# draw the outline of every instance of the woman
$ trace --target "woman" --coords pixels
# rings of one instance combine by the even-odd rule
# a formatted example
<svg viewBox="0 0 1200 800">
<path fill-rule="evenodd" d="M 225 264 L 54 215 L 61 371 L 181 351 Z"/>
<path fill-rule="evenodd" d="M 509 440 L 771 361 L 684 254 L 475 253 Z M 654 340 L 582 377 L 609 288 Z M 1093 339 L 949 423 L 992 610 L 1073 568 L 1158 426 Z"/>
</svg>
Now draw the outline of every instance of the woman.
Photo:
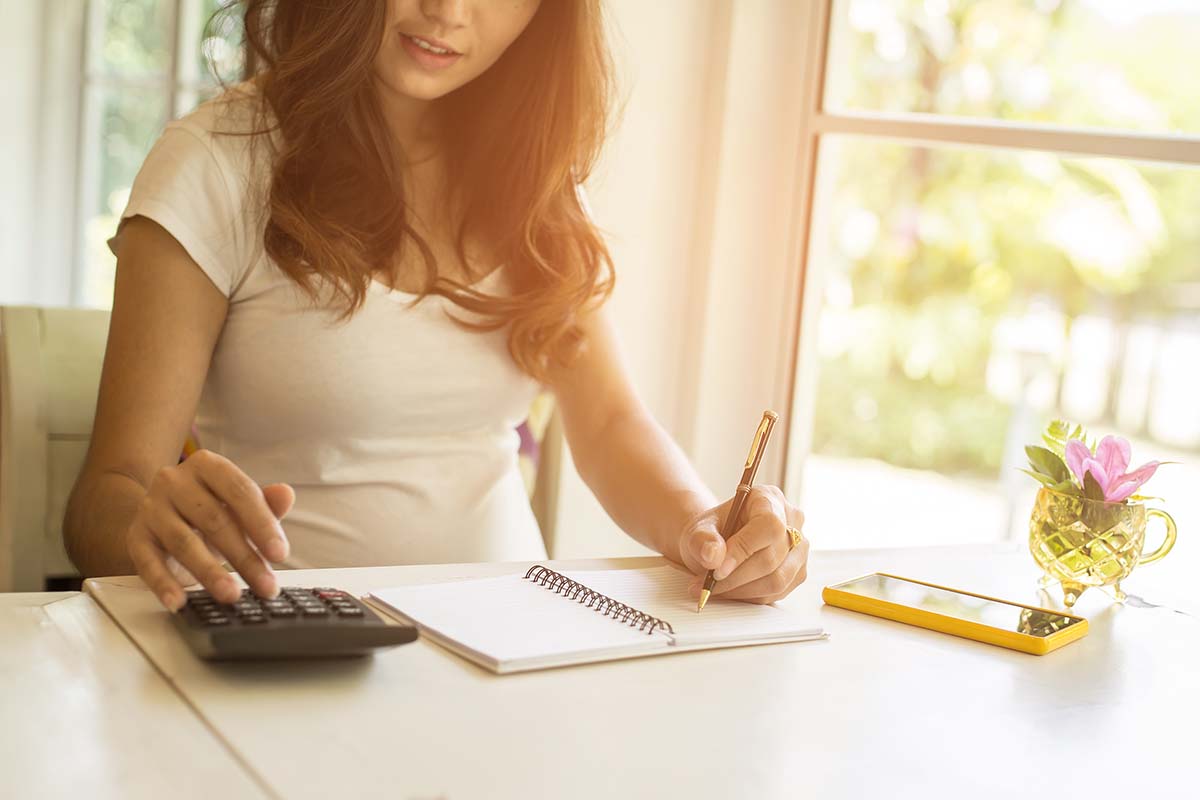
<svg viewBox="0 0 1200 800">
<path fill-rule="evenodd" d="M 294 567 L 540 559 L 546 556 L 517 468 L 515 429 L 541 386 L 553 390 L 576 466 L 609 514 L 628 534 L 699 576 L 716 569 L 716 595 L 765 603 L 780 598 L 805 579 L 807 542 L 793 548 L 785 526 L 801 526 L 802 514 L 773 486 L 755 488 L 736 534 L 725 542 L 717 530 L 730 501 L 719 504 L 634 393 L 603 304 L 613 288 L 609 253 L 587 215 L 577 186 L 588 176 L 606 133 L 610 71 L 598 0 L 327 0 L 301 3 L 243 0 L 246 31 L 258 75 L 168 126 L 141 168 L 112 247 L 118 258 L 112 319 L 91 446 L 63 522 L 68 551 L 84 575 L 138 572 L 168 609 L 179 609 L 192 576 L 223 601 L 235 598 L 239 587 L 221 565 L 226 561 L 263 597 L 279 590 L 271 563 Z M 194 419 L 203 448 L 180 463 L 176 457 Z"/>
</svg>

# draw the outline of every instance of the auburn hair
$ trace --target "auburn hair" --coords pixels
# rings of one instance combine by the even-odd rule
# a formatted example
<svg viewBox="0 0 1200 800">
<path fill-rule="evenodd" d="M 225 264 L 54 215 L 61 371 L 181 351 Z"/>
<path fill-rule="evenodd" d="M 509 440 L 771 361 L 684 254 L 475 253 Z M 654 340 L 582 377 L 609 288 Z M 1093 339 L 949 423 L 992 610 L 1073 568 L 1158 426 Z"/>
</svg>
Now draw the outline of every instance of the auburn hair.
<svg viewBox="0 0 1200 800">
<path fill-rule="evenodd" d="M 614 82 L 613 65 L 604 34 L 600 0 L 543 0 L 527 27 L 490 68 L 469 83 L 434 101 L 442 121 L 449 182 L 445 196 L 459 211 L 454 247 L 463 266 L 468 236 L 484 242 L 500 261 L 509 275 L 511 294 L 493 297 L 440 274 L 430 247 L 410 224 L 394 147 L 376 95 L 374 61 L 383 39 L 388 4 L 379 0 L 241 0 L 249 76 L 256 86 L 262 123 L 252 135 L 278 131 L 262 213 L 266 217 L 262 244 L 267 255 L 314 300 L 328 287 L 346 319 L 363 304 L 374 272 L 393 270 L 405 248 L 416 247 L 424 268 L 424 282 L 414 304 L 435 293 L 480 316 L 474 323 L 450 315 L 456 324 L 475 330 L 495 330 L 509 324 L 508 350 L 521 370 L 544 383 L 550 366 L 570 364 L 584 343 L 578 320 L 610 297 L 615 279 L 612 260 L 602 236 L 584 209 L 576 188 L 591 174 L 608 133 Z"/>
</svg>

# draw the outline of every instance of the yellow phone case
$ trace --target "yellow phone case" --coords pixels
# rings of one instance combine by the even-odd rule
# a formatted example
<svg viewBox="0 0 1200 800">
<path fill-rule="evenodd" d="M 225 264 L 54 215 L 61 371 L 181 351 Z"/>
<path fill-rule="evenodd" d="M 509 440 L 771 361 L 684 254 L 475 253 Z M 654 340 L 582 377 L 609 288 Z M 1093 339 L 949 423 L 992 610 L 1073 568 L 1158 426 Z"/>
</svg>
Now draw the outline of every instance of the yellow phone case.
<svg viewBox="0 0 1200 800">
<path fill-rule="evenodd" d="M 1086 635 L 1088 626 L 1086 618 L 1056 610 L 1027 605 L 882 572 L 866 574 L 823 589 L 822 596 L 824 602 L 830 605 L 986 643 L 1036 655 L 1044 655 Z M 1045 636 L 1036 636 L 1013 630 L 1005 630 L 981 623 L 947 616 L 933 612 L 841 590 L 837 586 L 848 584 L 873 574 L 893 578 L 986 600 L 1008 604 L 1024 609 L 1072 618 L 1080 621 Z"/>
</svg>

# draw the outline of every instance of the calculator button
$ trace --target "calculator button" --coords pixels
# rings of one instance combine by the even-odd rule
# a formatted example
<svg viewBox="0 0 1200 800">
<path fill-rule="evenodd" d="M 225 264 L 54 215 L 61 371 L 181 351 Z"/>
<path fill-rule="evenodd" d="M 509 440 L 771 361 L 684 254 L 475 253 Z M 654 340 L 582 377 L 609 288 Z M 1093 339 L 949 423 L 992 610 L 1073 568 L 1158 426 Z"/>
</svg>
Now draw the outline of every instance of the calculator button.
<svg viewBox="0 0 1200 800">
<path fill-rule="evenodd" d="M 228 617 L 223 615 L 212 615 L 204 618 L 202 622 L 206 625 L 214 626 L 219 625 L 227 625 L 231 623 Z"/>
<path fill-rule="evenodd" d="M 344 592 L 332 590 L 318 590 L 316 593 L 317 597 L 323 600 L 333 600 L 346 597 Z"/>
<path fill-rule="evenodd" d="M 258 614 L 249 614 L 241 617 L 242 624 L 258 624 L 267 622 L 267 618 L 260 613 Z"/>
<path fill-rule="evenodd" d="M 329 613 L 327 609 L 322 606 L 316 607 L 302 607 L 302 614 L 307 617 L 312 616 L 325 616 Z"/>
<path fill-rule="evenodd" d="M 290 607 L 270 608 L 267 609 L 267 613 L 272 617 L 295 617 L 297 613 L 295 609 Z"/>
<path fill-rule="evenodd" d="M 343 607 L 336 610 L 337 615 L 345 617 L 360 617 L 364 615 L 362 609 L 355 607 Z"/>
</svg>

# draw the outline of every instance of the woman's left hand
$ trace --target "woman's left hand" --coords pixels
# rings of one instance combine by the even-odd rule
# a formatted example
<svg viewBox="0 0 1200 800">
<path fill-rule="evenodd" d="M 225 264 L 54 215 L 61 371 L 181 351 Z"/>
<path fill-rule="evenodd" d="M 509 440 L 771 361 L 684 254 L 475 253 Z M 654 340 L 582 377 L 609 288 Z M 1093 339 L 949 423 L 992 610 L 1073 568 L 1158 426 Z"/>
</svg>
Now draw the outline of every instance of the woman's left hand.
<svg viewBox="0 0 1200 800">
<path fill-rule="evenodd" d="M 689 587 L 689 594 L 698 598 L 708 569 L 713 569 L 717 581 L 711 596 L 760 603 L 769 603 L 783 598 L 806 579 L 809 544 L 806 536 L 793 548 L 787 526 L 802 530 L 804 513 L 789 502 L 778 487 L 770 485 L 753 486 L 741 510 L 740 525 L 726 542 L 718 533 L 732 503 L 731 499 L 694 517 L 684 526 L 678 544 L 683 563 L 697 576 Z"/>
</svg>

